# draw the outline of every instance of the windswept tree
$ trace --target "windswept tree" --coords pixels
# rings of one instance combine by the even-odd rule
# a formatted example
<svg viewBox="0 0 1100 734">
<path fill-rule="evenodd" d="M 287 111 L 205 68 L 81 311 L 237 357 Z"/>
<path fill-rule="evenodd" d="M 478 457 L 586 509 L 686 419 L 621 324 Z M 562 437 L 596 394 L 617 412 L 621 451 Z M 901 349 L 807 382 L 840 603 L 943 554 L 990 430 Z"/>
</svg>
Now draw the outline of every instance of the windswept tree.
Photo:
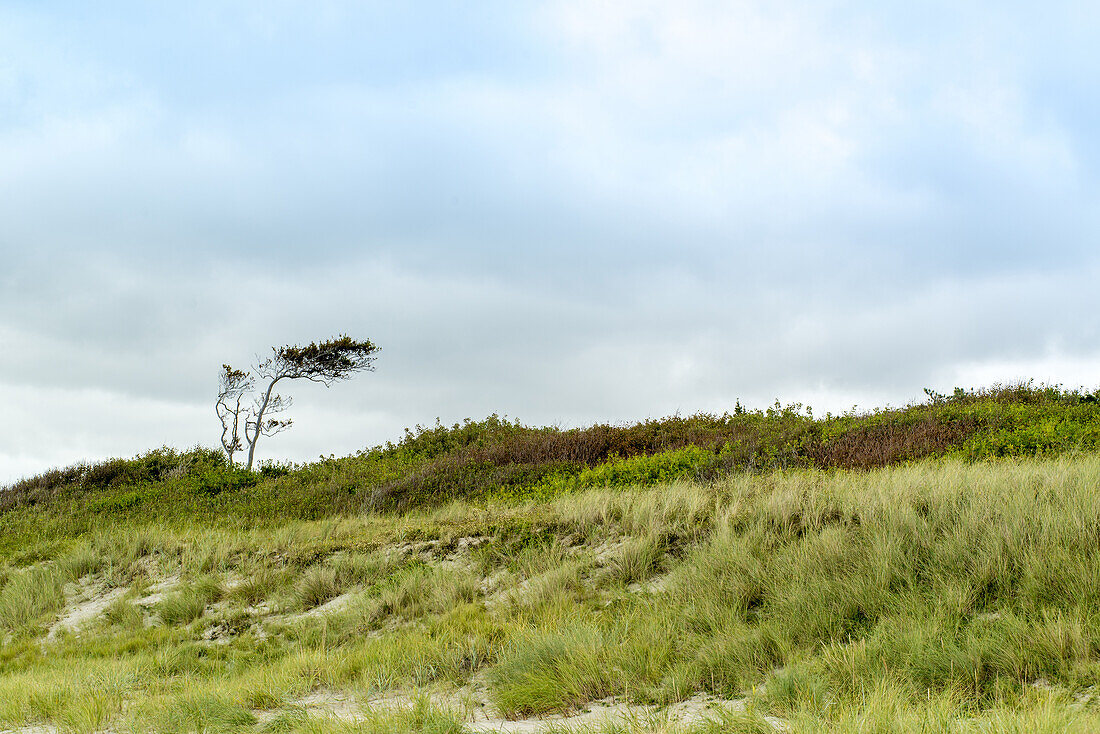
<svg viewBox="0 0 1100 734">
<path fill-rule="evenodd" d="M 221 443 L 230 463 L 234 464 L 234 454 L 243 448 L 241 437 L 241 419 L 248 414 L 249 406 L 241 404 L 254 386 L 254 379 L 249 373 L 235 369 L 224 363 L 220 379 L 220 388 L 215 408 L 222 425 Z"/>
<path fill-rule="evenodd" d="M 336 381 L 345 380 L 362 371 L 373 371 L 378 347 L 369 341 L 358 342 L 345 335 L 327 341 L 301 346 L 285 346 L 272 349 L 272 355 L 256 364 L 252 371 L 241 371 L 225 363 L 220 376 L 220 389 L 215 407 L 222 426 L 222 444 L 231 464 L 237 452 L 247 449 L 246 469 L 252 470 L 258 440 L 262 436 L 272 436 L 290 427 L 292 420 L 275 417 L 291 407 L 292 400 L 275 392 L 276 385 L 281 381 L 304 379 L 330 387 Z"/>
</svg>

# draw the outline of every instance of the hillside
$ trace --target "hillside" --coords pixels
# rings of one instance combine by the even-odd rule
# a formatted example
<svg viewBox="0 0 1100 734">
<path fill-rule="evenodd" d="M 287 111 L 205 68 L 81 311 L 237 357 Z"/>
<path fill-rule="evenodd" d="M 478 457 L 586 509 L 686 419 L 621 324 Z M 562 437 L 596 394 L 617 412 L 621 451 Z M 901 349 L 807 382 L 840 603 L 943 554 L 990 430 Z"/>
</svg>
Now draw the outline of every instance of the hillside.
<svg viewBox="0 0 1100 734">
<path fill-rule="evenodd" d="M 497 418 L 410 431 L 402 442 L 301 466 L 270 465 L 253 474 L 229 467 L 216 452 L 157 450 L 133 459 L 58 469 L 0 492 L 0 730 L 96 732 L 825 731 L 1100 731 L 1100 454 L 1100 408 L 1095 395 L 1025 385 L 929 397 L 927 403 L 857 415 L 814 417 L 796 406 L 568 430 L 529 427 Z"/>
</svg>

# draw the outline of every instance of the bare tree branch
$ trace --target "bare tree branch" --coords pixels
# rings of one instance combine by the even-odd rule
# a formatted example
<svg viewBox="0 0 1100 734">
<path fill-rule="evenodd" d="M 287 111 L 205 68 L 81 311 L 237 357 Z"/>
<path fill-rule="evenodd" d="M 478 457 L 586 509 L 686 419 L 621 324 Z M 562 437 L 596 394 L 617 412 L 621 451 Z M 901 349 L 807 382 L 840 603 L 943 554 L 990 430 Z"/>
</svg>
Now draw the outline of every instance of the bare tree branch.
<svg viewBox="0 0 1100 734">
<path fill-rule="evenodd" d="M 240 435 L 243 407 L 241 401 L 254 384 L 252 377 L 243 371 L 235 369 L 225 363 L 220 378 L 220 388 L 215 408 L 222 425 L 221 443 L 232 465 L 235 452 L 243 448 Z M 244 427 L 247 433 L 247 425 Z"/>
</svg>

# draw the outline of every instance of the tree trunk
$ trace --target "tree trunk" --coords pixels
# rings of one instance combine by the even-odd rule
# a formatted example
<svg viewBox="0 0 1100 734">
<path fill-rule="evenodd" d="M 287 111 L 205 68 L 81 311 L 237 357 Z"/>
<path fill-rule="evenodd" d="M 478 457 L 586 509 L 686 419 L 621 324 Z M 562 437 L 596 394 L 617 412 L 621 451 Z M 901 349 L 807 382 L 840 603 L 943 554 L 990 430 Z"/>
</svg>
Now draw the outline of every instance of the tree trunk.
<svg viewBox="0 0 1100 734">
<path fill-rule="evenodd" d="M 262 434 L 262 423 L 264 414 L 270 402 L 273 389 L 275 385 L 284 375 L 279 375 L 272 380 L 265 393 L 264 398 L 257 412 L 253 437 L 249 442 L 246 470 L 251 471 L 253 466 L 255 449 L 259 438 Z M 247 426 L 246 424 L 246 441 L 247 439 Z"/>
</svg>

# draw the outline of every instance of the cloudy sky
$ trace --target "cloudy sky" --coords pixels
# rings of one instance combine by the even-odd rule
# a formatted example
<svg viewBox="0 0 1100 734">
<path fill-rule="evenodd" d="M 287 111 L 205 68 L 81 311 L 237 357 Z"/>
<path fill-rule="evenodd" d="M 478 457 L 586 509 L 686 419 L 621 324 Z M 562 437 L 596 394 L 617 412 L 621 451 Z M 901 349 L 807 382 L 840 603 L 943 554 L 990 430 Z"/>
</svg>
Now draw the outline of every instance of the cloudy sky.
<svg viewBox="0 0 1100 734">
<path fill-rule="evenodd" d="M 1094 3 L 940 2 L 421 2 L 64 2 L 1 0 L 0 13 L 0 483 L 58 465 L 168 446 L 216 445 L 220 429 L 211 407 L 221 363 L 245 364 L 275 346 L 347 333 L 383 346 L 377 371 L 331 388 L 292 384 L 294 429 L 259 445 L 264 458 L 306 460 L 399 438 L 404 426 L 504 413 L 530 423 L 569 425 L 703 411 L 801 400 L 820 411 L 905 403 L 930 386 L 941 390 L 1023 378 L 1096 387 L 1100 381 L 1100 14 Z"/>
</svg>

